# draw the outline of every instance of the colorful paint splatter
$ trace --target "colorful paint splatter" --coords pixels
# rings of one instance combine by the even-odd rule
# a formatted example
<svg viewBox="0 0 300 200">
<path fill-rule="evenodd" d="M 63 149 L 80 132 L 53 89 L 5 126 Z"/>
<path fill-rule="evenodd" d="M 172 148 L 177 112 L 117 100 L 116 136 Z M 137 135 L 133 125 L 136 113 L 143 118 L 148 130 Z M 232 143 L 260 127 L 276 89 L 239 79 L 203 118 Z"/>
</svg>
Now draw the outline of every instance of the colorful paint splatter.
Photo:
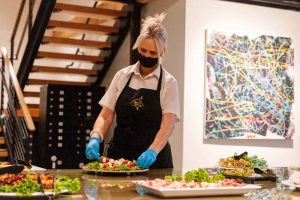
<svg viewBox="0 0 300 200">
<path fill-rule="evenodd" d="M 206 84 L 206 117 L 205 134 L 206 138 L 224 139 L 229 138 L 238 139 L 242 138 L 269 139 L 293 139 L 294 130 L 292 106 L 294 102 L 294 82 L 293 78 L 294 56 L 294 51 L 291 38 L 280 37 L 276 37 L 264 35 L 251 39 L 249 37 L 233 34 L 229 36 L 219 32 L 211 32 L 208 36 L 206 50 L 207 55 Z"/>
</svg>

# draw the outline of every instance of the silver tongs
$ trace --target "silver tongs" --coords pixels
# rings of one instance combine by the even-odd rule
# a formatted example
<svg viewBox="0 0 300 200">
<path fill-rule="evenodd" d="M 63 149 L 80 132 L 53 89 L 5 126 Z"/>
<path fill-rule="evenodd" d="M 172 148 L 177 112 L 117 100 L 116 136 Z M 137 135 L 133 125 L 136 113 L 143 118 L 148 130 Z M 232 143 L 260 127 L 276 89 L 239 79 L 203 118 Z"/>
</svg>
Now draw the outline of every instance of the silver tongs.
<svg viewBox="0 0 300 200">
<path fill-rule="evenodd" d="M 239 160 L 243 158 L 243 157 L 248 155 L 248 152 L 246 151 L 241 154 L 239 155 L 234 155 L 234 159 L 237 160 Z"/>
<path fill-rule="evenodd" d="M 21 173 L 24 169 L 26 166 L 28 169 L 32 168 L 32 165 L 28 162 L 23 160 L 17 159 L 16 159 L 12 162 L 7 162 L 9 163 L 8 166 L 3 166 L 5 167 L 0 168 L 0 175 L 3 174 L 7 174 L 5 173 L 12 174 L 16 174 Z"/>
<path fill-rule="evenodd" d="M 42 178 L 41 178 L 40 174 L 37 174 L 38 178 L 38 182 L 40 183 L 41 187 L 41 192 L 45 195 L 44 187 L 42 182 Z"/>
<path fill-rule="evenodd" d="M 265 171 L 259 168 L 254 168 L 254 172 L 257 174 L 259 174 L 268 179 L 275 182 L 277 178 L 276 174 L 273 174 L 275 173 L 271 171 L 273 170 L 268 169 Z"/>
<path fill-rule="evenodd" d="M 57 176 L 53 175 L 53 196 L 55 200 L 56 192 L 56 177 Z"/>
<path fill-rule="evenodd" d="M 32 165 L 28 162 L 24 160 L 16 159 L 15 158 L 13 163 L 17 165 L 22 165 L 28 168 L 29 169 L 33 168 L 32 167 Z"/>
<path fill-rule="evenodd" d="M 0 175 L 5 174 L 17 174 L 23 171 L 24 170 L 24 166 L 22 165 L 10 165 L 12 166 L 8 166 L 6 167 L 0 168 Z"/>
</svg>

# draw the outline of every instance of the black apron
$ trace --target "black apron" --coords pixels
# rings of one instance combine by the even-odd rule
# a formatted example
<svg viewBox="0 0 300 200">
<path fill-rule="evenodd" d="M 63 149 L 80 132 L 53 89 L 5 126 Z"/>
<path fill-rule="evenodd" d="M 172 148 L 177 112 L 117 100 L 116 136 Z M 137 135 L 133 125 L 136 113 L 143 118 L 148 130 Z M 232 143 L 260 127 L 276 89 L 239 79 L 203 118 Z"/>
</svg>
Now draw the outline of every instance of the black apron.
<svg viewBox="0 0 300 200">
<path fill-rule="evenodd" d="M 129 85 L 134 71 L 131 75 L 117 100 L 115 109 L 117 117 L 117 125 L 115 129 L 113 138 L 108 149 L 108 157 L 116 159 L 124 158 L 130 160 L 136 160 L 142 153 L 148 149 L 154 140 L 156 135 L 160 128 L 162 117 L 162 111 L 160 101 L 160 94 L 162 78 L 162 67 L 160 70 L 160 75 L 157 87 L 157 90 L 142 88 L 136 90 L 129 87 Z M 171 149 L 168 142 L 158 155 L 156 160 L 150 168 L 173 168 Z"/>
</svg>

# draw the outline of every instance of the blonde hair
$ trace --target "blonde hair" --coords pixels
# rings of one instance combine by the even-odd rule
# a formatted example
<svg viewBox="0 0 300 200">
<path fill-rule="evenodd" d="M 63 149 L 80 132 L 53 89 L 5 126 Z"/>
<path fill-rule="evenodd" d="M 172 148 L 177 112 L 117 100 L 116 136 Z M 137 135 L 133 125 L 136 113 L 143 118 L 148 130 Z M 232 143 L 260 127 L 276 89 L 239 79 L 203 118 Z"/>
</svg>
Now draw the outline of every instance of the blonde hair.
<svg viewBox="0 0 300 200">
<path fill-rule="evenodd" d="M 155 14 L 154 17 L 150 16 L 149 16 L 144 20 L 143 20 L 141 29 L 140 34 L 137 39 L 133 47 L 133 49 L 137 49 L 143 40 L 147 38 L 150 38 L 154 40 L 156 44 L 158 51 L 159 57 L 165 55 L 167 46 L 167 33 L 165 28 L 162 24 L 162 22 L 165 18 L 166 14 L 164 13 L 160 13 L 162 14 Z"/>
</svg>

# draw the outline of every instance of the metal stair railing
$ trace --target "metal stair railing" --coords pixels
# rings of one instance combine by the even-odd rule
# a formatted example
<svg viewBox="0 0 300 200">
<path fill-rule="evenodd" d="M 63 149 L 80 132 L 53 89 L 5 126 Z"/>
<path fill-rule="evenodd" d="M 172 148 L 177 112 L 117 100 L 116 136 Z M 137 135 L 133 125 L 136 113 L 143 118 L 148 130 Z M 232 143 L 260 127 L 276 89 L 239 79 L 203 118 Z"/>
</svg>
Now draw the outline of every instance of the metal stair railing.
<svg viewBox="0 0 300 200">
<path fill-rule="evenodd" d="M 0 69 L 1 86 L 0 87 L 0 111 L 1 113 L 0 122 L 2 125 L 8 153 L 9 160 L 12 161 L 15 159 L 19 159 L 29 161 L 29 136 L 35 131 L 35 127 L 31 116 L 28 108 L 25 102 L 23 94 L 19 83 L 16 76 L 15 72 L 8 55 L 6 48 L 1 47 L 2 61 L 2 65 Z"/>
<path fill-rule="evenodd" d="M 33 20 L 33 15 L 32 10 L 34 6 L 35 2 L 34 0 L 29 0 L 29 12 L 28 17 L 26 23 L 28 23 L 28 41 L 24 50 L 22 58 L 19 65 L 20 67 L 18 71 L 17 75 L 21 88 L 24 89 L 30 72 L 32 68 L 35 57 L 36 58 L 38 51 L 40 45 L 49 21 L 52 12 L 55 6 L 56 0 L 41 0 L 39 8 L 34 21 Z M 14 41 L 12 36 L 11 42 L 12 46 L 12 53 L 11 57 L 14 57 L 13 52 L 14 52 L 13 47 Z M 16 27 L 18 25 L 19 16 L 16 21 Z M 13 35 L 17 29 L 18 28 L 14 28 Z M 23 35 L 20 42 L 23 42 Z M 16 53 L 19 54 L 19 47 Z M 23 15 L 22 14 L 17 15 Z M 23 33 L 24 33 L 24 28 Z"/>
</svg>

